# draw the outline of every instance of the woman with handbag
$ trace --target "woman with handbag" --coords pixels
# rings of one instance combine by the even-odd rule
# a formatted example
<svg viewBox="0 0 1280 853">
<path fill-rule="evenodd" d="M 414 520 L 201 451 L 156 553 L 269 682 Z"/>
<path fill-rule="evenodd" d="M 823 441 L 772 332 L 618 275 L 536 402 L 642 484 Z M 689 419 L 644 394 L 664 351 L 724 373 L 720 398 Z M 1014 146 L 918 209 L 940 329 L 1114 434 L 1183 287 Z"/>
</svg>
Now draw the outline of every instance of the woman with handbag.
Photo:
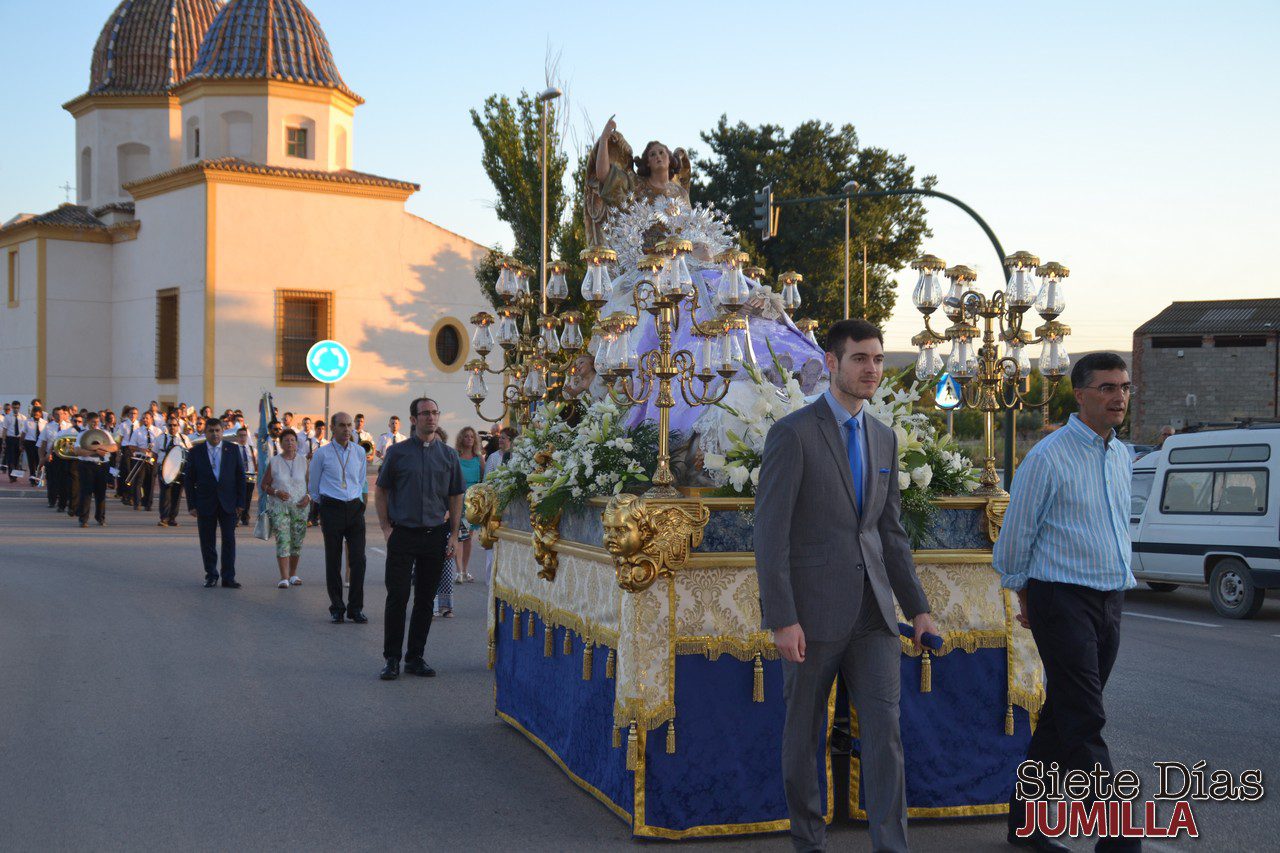
<svg viewBox="0 0 1280 853">
<path fill-rule="evenodd" d="M 262 479 L 261 494 L 269 500 L 267 512 L 270 522 L 271 532 L 260 529 L 266 520 L 260 515 L 258 537 L 265 539 L 275 535 L 278 564 L 281 578 L 277 586 L 282 589 L 301 584 L 297 569 L 307 525 L 310 501 L 307 488 L 308 461 L 298 453 L 298 441 L 296 431 L 286 428 L 279 436 L 281 453 L 271 458 Z"/>
</svg>

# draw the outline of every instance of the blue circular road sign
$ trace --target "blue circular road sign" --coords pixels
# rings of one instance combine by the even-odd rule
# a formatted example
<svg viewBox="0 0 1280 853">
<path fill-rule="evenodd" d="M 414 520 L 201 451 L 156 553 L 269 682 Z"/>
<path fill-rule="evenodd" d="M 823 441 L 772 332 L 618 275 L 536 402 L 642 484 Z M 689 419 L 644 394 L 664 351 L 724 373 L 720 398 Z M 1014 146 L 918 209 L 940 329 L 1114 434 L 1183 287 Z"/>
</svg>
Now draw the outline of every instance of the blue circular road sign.
<svg viewBox="0 0 1280 853">
<path fill-rule="evenodd" d="M 306 360 L 307 367 L 312 377 L 323 383 L 335 383 L 346 377 L 350 371 L 351 361 L 348 351 L 342 344 L 332 340 L 323 340 L 313 345 L 309 351 Z"/>
<path fill-rule="evenodd" d="M 935 398 L 937 406 L 945 411 L 961 407 L 963 391 L 957 379 L 945 371 L 938 380 L 935 391 Z"/>
</svg>

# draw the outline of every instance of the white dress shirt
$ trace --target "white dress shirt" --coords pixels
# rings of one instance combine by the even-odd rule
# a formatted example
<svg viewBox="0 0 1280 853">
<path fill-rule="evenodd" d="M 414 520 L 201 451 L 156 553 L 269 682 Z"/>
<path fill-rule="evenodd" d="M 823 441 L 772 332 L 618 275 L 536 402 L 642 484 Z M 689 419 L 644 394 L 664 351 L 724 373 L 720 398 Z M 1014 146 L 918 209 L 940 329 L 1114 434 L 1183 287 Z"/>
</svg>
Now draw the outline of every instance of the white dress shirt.
<svg viewBox="0 0 1280 853">
<path fill-rule="evenodd" d="M 406 439 L 405 435 L 398 432 L 387 432 L 379 436 L 376 445 L 377 457 L 382 458 L 390 447 Z"/>
<path fill-rule="evenodd" d="M 41 417 L 37 419 L 28 417 L 23 430 L 23 441 L 38 441 L 48 423 L 47 419 Z"/>
<path fill-rule="evenodd" d="M 242 445 L 237 442 L 234 446 L 240 454 L 244 463 L 244 467 L 246 476 L 253 476 L 258 473 L 257 458 L 257 448 L 250 444 L 246 444 Z"/>
<path fill-rule="evenodd" d="M 355 441 L 349 441 L 345 447 L 337 443 L 330 443 L 317 450 L 310 465 L 308 479 L 309 493 L 313 501 L 319 502 L 321 497 L 346 501 L 360 499 L 367 490 L 367 461 L 364 452 Z"/>
<path fill-rule="evenodd" d="M 117 441 L 122 447 L 128 445 L 133 433 L 141 423 L 135 420 L 126 420 L 120 422 L 116 428 L 116 435 Z"/>
<path fill-rule="evenodd" d="M 54 422 L 50 421 L 46 426 L 37 442 L 37 449 L 42 454 L 47 454 L 51 452 L 53 444 L 58 436 L 62 431 L 70 426 L 70 422 Z"/>
<path fill-rule="evenodd" d="M 166 452 L 176 445 L 181 446 L 189 450 L 193 446 L 189 437 L 181 432 L 177 435 L 172 435 L 166 432 L 162 437 L 157 445 L 158 452 L 162 454 Z"/>
<path fill-rule="evenodd" d="M 4 427 L 4 435 L 6 439 L 18 436 L 20 439 L 28 417 L 20 412 L 11 412 L 10 414 L 3 417 Z"/>
<path fill-rule="evenodd" d="M 127 446 L 145 451 L 149 449 L 158 453 L 164 432 L 154 425 L 150 427 L 140 426 L 134 430 L 131 437 L 126 442 Z"/>
</svg>

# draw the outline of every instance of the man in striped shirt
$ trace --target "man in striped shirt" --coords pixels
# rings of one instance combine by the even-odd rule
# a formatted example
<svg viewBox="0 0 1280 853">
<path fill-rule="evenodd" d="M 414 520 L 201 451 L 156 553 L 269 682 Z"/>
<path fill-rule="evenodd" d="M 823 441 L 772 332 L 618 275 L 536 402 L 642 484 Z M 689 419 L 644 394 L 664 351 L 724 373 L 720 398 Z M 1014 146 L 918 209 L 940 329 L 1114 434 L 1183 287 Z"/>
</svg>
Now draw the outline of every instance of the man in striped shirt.
<svg viewBox="0 0 1280 853">
<path fill-rule="evenodd" d="M 1113 771 L 1102 730 L 1106 721 L 1102 693 L 1118 653 L 1123 592 L 1137 584 L 1130 568 L 1131 544 L 1128 527 L 1132 465 L 1130 454 L 1113 431 L 1123 422 L 1133 390 L 1125 361 L 1114 353 L 1092 353 L 1078 360 L 1070 375 L 1079 411 L 1063 427 L 1033 446 L 1013 479 L 1009 504 L 992 558 L 1005 588 L 1018 592 L 1020 625 L 1031 630 L 1046 671 L 1046 698 L 1026 759 L 1069 769 Z M 1008 837 L 1009 843 L 1042 851 L 1070 849 L 1040 834 L 1019 840 L 1014 832 L 1023 826 L 1026 808 L 1015 787 L 1010 804 Z M 1097 850 L 1138 850 L 1140 840 L 1099 838 Z"/>
</svg>

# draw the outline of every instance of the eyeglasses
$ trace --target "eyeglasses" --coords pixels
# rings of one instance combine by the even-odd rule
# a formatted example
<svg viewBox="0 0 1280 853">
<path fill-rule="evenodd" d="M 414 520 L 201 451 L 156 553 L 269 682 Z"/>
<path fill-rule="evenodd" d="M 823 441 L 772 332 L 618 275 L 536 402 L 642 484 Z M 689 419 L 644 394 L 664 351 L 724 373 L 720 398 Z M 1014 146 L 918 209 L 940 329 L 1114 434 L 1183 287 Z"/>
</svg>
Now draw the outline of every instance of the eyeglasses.
<svg viewBox="0 0 1280 853">
<path fill-rule="evenodd" d="M 1132 383 L 1125 383 L 1121 384 L 1111 383 L 1105 383 L 1095 386 L 1084 386 L 1085 388 L 1097 390 L 1104 395 L 1113 395 L 1118 391 L 1126 396 L 1130 396 L 1137 390 L 1137 386 Z"/>
<path fill-rule="evenodd" d="M 441 414 L 439 410 L 424 410 L 419 410 L 418 415 L 421 416 L 426 416 L 437 417 Z"/>
</svg>

